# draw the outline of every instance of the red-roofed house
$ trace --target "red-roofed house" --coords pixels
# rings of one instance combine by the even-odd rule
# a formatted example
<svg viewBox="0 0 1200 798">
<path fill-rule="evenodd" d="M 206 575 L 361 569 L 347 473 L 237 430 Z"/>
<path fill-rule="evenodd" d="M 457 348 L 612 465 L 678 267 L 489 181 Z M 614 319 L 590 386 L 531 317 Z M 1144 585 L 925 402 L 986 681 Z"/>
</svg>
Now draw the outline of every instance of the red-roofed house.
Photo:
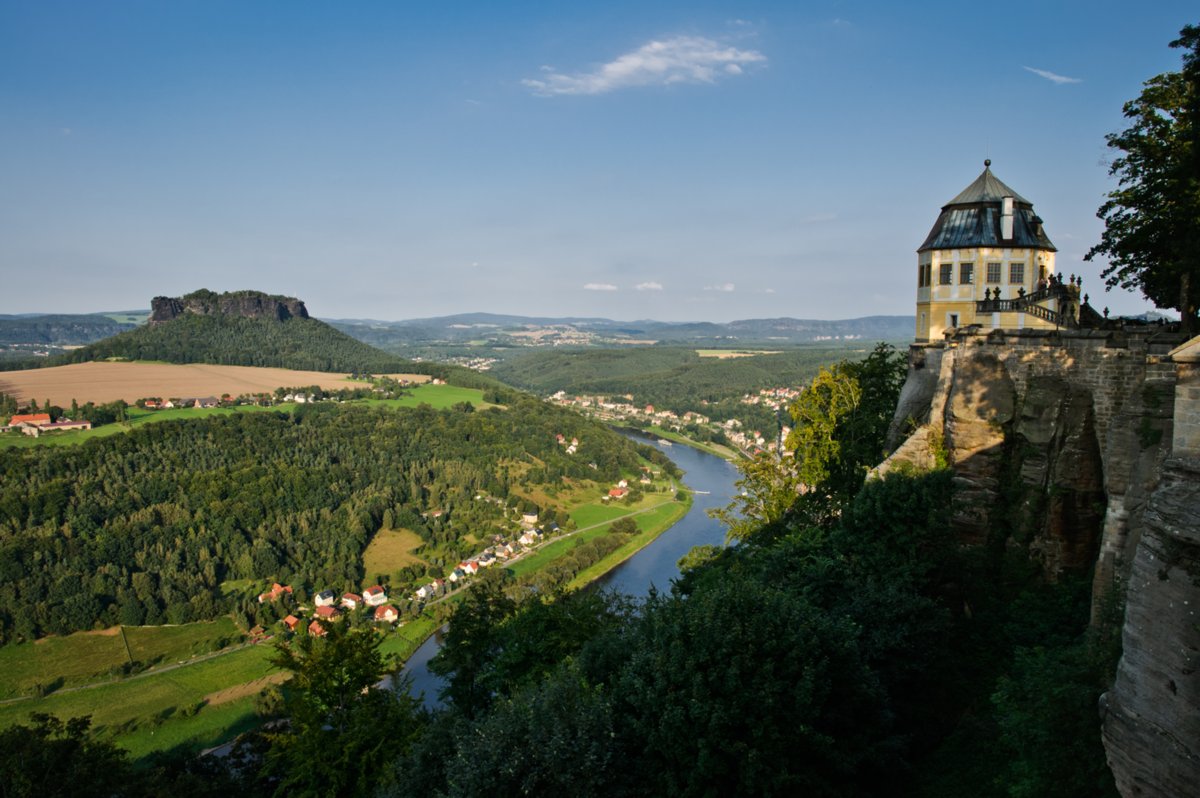
<svg viewBox="0 0 1200 798">
<path fill-rule="evenodd" d="M 281 621 L 289 631 L 294 632 L 300 623 L 300 619 L 293 615 L 290 614 Z"/>
<path fill-rule="evenodd" d="M 377 607 L 386 603 L 387 599 L 387 595 L 385 589 L 381 586 L 377 585 L 369 588 L 364 592 L 364 598 L 365 602 L 368 606 Z"/>
<path fill-rule="evenodd" d="M 318 637 L 324 637 L 327 633 L 324 627 L 316 620 L 312 620 L 308 626 L 308 633 L 313 636 Z"/>
<path fill-rule="evenodd" d="M 259 603 L 263 603 L 267 601 L 273 601 L 285 594 L 292 594 L 293 590 L 290 586 L 274 582 L 270 590 L 259 594 L 258 599 Z"/>
<path fill-rule="evenodd" d="M 375 621 L 393 623 L 399 618 L 399 611 L 393 606 L 389 604 L 376 608 L 374 615 Z"/>
<path fill-rule="evenodd" d="M 356 609 L 363 601 L 362 597 L 356 594 L 347 592 L 343 594 L 341 601 L 342 606 L 348 609 Z"/>
<path fill-rule="evenodd" d="M 613 498 L 621 498 L 625 497 L 628 493 L 628 489 L 624 487 L 611 488 L 608 495 Z"/>
<path fill-rule="evenodd" d="M 9 421 L 9 426 L 16 426 L 19 424 L 27 424 L 33 426 L 40 426 L 52 423 L 49 413 L 37 413 L 35 414 L 17 414 L 12 416 Z"/>
<path fill-rule="evenodd" d="M 341 614 L 339 609 L 335 607 L 326 605 L 326 606 L 315 607 L 314 614 L 315 617 L 327 620 L 332 620 L 338 618 Z"/>
</svg>

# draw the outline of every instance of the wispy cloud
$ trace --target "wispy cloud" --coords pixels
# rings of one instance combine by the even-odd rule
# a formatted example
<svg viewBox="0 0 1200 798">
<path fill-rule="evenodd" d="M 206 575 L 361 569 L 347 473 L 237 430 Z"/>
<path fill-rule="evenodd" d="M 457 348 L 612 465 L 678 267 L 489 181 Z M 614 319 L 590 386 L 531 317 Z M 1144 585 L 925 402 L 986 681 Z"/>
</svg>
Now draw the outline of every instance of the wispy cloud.
<svg viewBox="0 0 1200 798">
<path fill-rule="evenodd" d="M 615 285 L 607 283 L 588 283 L 583 286 L 584 290 L 595 291 L 617 291 L 618 287 Z"/>
<path fill-rule="evenodd" d="M 706 291 L 727 292 L 735 292 L 735 284 L 731 282 L 727 282 L 719 284 L 707 286 L 703 289 Z"/>
<path fill-rule="evenodd" d="M 547 67 L 542 68 L 545 73 L 542 78 L 522 80 L 523 84 L 540 96 L 601 94 L 625 88 L 683 83 L 714 83 L 720 75 L 741 75 L 745 66 L 766 62 L 766 56 L 756 50 L 742 50 L 705 37 L 680 35 L 649 42 L 589 72 L 563 73 Z"/>
<path fill-rule="evenodd" d="M 1023 66 L 1024 69 L 1032 73 L 1059 85 L 1068 84 L 1081 83 L 1082 79 L 1060 75 L 1050 71 L 1027 66 Z"/>
<path fill-rule="evenodd" d="M 641 282 L 635 286 L 635 290 L 640 291 L 662 291 L 664 286 L 660 283 L 655 281 Z"/>
</svg>

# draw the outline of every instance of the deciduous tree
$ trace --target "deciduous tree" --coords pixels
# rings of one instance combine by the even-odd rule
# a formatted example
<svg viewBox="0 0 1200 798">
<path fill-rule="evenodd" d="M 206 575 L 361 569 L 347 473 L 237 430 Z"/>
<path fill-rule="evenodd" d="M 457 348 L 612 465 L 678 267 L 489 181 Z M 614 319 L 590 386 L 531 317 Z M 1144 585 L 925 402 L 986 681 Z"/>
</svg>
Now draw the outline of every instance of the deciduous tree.
<svg viewBox="0 0 1200 798">
<path fill-rule="evenodd" d="M 1188 25 L 1170 46 L 1184 50 L 1182 71 L 1159 74 L 1146 82 L 1139 97 L 1126 103 L 1123 110 L 1131 125 L 1125 130 L 1106 136 L 1108 146 L 1120 153 L 1108 170 L 1119 182 L 1096 214 L 1106 223 L 1100 242 L 1085 257 L 1106 256 L 1109 264 L 1102 272 L 1108 288 L 1137 289 L 1158 306 L 1179 309 L 1185 331 L 1194 332 L 1200 303 L 1200 26 Z"/>
</svg>

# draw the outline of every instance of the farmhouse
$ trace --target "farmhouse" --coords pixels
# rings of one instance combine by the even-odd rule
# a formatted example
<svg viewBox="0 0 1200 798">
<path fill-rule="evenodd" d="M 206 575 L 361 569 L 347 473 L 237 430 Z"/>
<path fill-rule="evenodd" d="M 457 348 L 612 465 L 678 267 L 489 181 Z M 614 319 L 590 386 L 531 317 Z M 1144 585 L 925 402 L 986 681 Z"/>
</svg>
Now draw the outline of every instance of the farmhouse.
<svg viewBox="0 0 1200 798">
<path fill-rule="evenodd" d="M 36 414 L 17 414 L 12 416 L 9 421 L 10 426 L 15 427 L 23 424 L 36 427 L 52 423 L 49 413 L 38 413 Z"/>
</svg>

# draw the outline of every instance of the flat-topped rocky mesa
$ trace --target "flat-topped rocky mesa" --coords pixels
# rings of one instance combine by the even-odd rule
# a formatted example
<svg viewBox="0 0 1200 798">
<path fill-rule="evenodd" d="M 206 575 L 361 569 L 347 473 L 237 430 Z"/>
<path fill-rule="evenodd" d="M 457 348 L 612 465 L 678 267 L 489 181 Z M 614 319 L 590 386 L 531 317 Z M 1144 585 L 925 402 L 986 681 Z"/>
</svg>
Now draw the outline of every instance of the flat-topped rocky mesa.
<svg viewBox="0 0 1200 798">
<path fill-rule="evenodd" d="M 223 316 L 272 319 L 282 321 L 292 318 L 310 318 L 304 302 L 296 298 L 253 291 L 226 292 L 220 294 L 202 289 L 178 298 L 160 296 L 152 299 L 149 323 L 153 325 L 167 322 L 188 314 L 211 316 Z"/>
</svg>

